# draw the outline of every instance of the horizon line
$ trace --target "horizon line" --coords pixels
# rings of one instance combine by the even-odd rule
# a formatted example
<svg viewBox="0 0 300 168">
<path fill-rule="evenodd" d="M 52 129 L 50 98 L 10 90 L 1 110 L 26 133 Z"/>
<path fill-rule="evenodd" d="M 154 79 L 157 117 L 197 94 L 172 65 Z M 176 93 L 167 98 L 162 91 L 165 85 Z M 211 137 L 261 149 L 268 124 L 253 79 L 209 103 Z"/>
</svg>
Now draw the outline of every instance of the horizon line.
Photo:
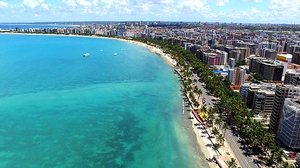
<svg viewBox="0 0 300 168">
<path fill-rule="evenodd" d="M 250 22 L 228 22 L 210 21 L 176 21 L 150 20 L 132 20 L 108 21 L 110 20 L 105 21 L 101 21 L 97 20 L 98 21 L 85 20 L 87 21 L 44 21 L 22 22 L 0 22 L 0 24 L 34 24 L 53 23 L 98 23 L 104 23 L 111 22 L 115 23 L 132 22 L 151 22 L 172 23 L 207 23 L 212 24 L 216 23 L 223 24 L 241 24 L 260 25 L 295 25 L 300 26 L 300 23 L 274 23 Z"/>
</svg>

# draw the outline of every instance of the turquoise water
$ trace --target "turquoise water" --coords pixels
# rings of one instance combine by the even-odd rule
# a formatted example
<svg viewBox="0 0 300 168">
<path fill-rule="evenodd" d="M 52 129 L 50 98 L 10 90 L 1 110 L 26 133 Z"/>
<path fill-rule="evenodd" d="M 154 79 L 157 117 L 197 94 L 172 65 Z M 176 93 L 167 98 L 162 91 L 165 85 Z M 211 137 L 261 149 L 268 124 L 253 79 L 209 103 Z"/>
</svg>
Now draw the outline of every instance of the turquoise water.
<svg viewBox="0 0 300 168">
<path fill-rule="evenodd" d="M 144 48 L 128 43 L 115 40 L 74 37 L 50 36 L 0 35 L 0 167 L 10 168 L 19 167 L 44 168 L 57 167 L 63 168 L 72 167 L 95 167 L 116 168 L 130 167 L 134 168 L 175 167 L 199 167 L 200 158 L 193 147 L 188 132 L 184 127 L 182 112 L 182 101 L 180 95 L 179 82 L 172 69 L 159 57 Z M 89 57 L 85 58 L 81 55 L 87 52 L 91 53 Z"/>
</svg>

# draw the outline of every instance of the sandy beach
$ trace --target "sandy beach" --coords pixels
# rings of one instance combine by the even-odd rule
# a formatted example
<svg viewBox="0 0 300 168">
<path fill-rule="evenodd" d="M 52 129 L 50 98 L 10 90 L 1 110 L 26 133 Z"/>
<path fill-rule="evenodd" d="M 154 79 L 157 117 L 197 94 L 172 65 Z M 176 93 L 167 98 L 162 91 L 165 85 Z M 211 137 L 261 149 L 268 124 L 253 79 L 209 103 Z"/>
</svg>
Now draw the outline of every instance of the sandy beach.
<svg viewBox="0 0 300 168">
<path fill-rule="evenodd" d="M 183 119 L 184 119 L 185 127 L 190 133 L 190 137 L 193 142 L 194 146 L 196 147 L 195 149 L 201 158 L 201 159 L 205 161 L 210 158 L 211 158 L 216 154 L 209 150 L 209 149 L 207 141 L 204 139 L 208 139 L 204 133 L 201 132 L 205 131 L 199 127 L 198 122 L 196 119 L 192 119 L 192 120 L 189 118 L 193 117 L 193 113 L 185 107 L 183 110 L 184 110 Z M 137 45 L 144 47 L 150 51 L 162 57 L 170 66 L 175 67 L 177 63 L 172 57 L 171 55 L 164 53 L 164 51 L 160 48 L 153 46 L 140 42 L 137 41 L 124 39 L 107 37 L 91 36 L 73 35 L 51 34 L 45 34 L 23 33 L 10 33 L 4 32 L 6 33 L 0 33 L 1 34 L 10 34 L 27 35 L 58 36 L 74 37 L 91 38 L 100 38 L 105 39 L 118 40 L 131 43 Z M 206 163 L 201 163 L 201 165 L 205 165 L 205 167 L 210 166 L 208 167 L 214 168 L 219 167 L 215 163 L 206 161 L 208 162 Z"/>
</svg>

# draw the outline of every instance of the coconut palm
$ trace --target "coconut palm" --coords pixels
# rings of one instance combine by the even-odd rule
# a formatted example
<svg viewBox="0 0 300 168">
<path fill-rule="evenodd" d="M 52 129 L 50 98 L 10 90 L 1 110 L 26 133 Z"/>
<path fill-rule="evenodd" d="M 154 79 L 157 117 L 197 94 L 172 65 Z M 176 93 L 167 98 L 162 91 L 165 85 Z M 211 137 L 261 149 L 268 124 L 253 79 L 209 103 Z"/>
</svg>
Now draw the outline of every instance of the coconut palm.
<svg viewBox="0 0 300 168">
<path fill-rule="evenodd" d="M 238 168 L 238 166 L 236 160 L 233 158 L 232 158 L 228 161 L 226 161 L 226 162 L 228 166 L 228 168 Z"/>
<path fill-rule="evenodd" d="M 222 124 L 222 119 L 220 118 L 216 118 L 215 120 L 215 124 L 218 126 L 219 130 Z"/>
<path fill-rule="evenodd" d="M 218 134 L 217 138 L 217 142 L 221 145 L 224 146 L 224 142 L 225 140 L 223 135 L 222 134 Z"/>
<path fill-rule="evenodd" d="M 218 129 L 215 127 L 214 126 L 211 133 L 215 136 L 218 136 L 220 134 Z"/>
</svg>

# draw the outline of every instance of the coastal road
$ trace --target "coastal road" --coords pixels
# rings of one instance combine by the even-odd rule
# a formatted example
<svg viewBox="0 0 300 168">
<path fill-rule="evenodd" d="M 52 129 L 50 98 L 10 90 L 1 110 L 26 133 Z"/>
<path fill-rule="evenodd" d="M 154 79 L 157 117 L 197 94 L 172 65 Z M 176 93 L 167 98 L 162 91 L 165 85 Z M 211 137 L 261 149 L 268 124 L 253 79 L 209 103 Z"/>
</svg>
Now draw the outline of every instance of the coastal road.
<svg viewBox="0 0 300 168">
<path fill-rule="evenodd" d="M 235 156 L 239 163 L 242 168 L 257 168 L 257 167 L 253 161 L 253 157 L 251 156 L 247 156 L 244 154 L 244 150 L 241 149 L 242 145 L 238 142 L 238 137 L 234 135 L 230 129 L 227 129 L 225 135 L 225 139 L 229 145 Z"/>
<path fill-rule="evenodd" d="M 241 148 L 242 146 L 238 141 L 238 137 L 234 135 L 231 131 L 232 130 L 226 130 L 225 137 L 226 140 L 234 154 L 237 160 L 242 168 L 256 168 L 258 167 L 254 164 L 253 159 L 251 156 L 246 156 Z M 212 100 L 216 98 L 204 87 L 206 85 L 203 83 L 199 82 L 199 77 L 195 74 L 193 74 L 192 79 L 193 81 L 194 79 L 198 82 L 195 83 L 197 87 L 201 89 L 203 93 L 202 93 L 201 97 L 205 99 L 205 103 L 206 107 L 211 107 L 214 105 L 215 101 Z"/>
<path fill-rule="evenodd" d="M 205 99 L 205 101 L 204 105 L 206 105 L 206 107 L 212 107 L 214 104 L 213 98 L 214 99 L 216 98 L 208 92 L 210 91 L 206 91 L 208 90 L 204 88 L 205 84 L 200 82 L 199 81 L 199 77 L 195 74 L 192 75 L 192 80 L 194 80 L 194 78 L 197 82 L 195 84 L 198 88 L 202 90 L 202 94 L 201 97 Z"/>
</svg>

